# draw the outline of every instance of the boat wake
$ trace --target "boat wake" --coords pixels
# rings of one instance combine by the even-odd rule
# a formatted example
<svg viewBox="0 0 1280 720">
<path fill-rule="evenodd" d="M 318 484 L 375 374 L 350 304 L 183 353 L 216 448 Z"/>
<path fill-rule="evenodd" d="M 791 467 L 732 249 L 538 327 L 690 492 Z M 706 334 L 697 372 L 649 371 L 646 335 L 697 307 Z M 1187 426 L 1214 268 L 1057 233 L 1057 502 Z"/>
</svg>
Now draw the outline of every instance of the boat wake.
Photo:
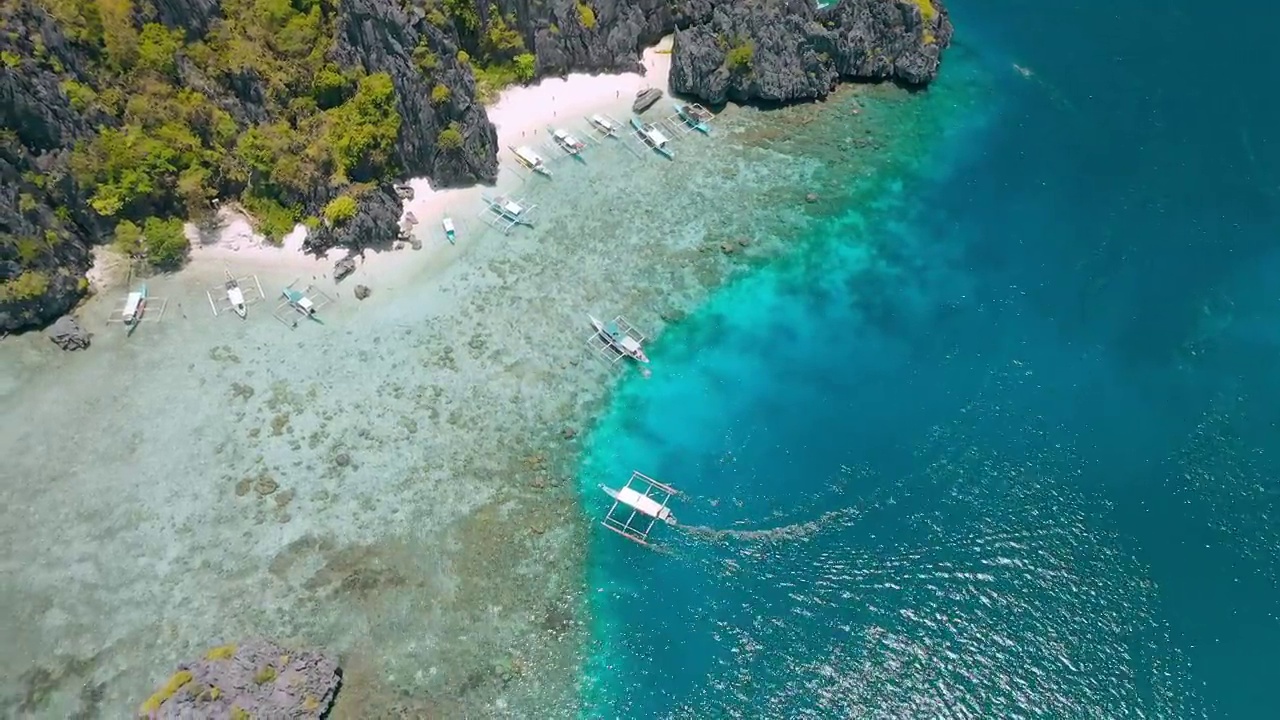
<svg viewBox="0 0 1280 720">
<path fill-rule="evenodd" d="M 861 508 L 852 507 L 839 510 L 829 511 L 814 519 L 773 528 L 755 529 L 720 529 L 703 526 L 679 525 L 677 527 L 692 537 L 709 540 L 736 540 L 752 542 L 759 541 L 795 540 L 811 538 L 833 524 L 844 525 L 861 514 Z"/>
</svg>

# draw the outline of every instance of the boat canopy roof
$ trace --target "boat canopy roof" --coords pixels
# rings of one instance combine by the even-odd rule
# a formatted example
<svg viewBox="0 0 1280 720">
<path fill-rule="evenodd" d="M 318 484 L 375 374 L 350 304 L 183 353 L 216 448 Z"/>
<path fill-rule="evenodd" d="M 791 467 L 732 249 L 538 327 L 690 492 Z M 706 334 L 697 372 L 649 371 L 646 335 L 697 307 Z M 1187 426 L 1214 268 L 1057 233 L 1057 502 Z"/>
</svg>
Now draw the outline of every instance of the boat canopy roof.
<svg viewBox="0 0 1280 720">
<path fill-rule="evenodd" d="M 619 501 L 650 517 L 665 520 L 671 515 L 670 509 L 662 505 L 651 497 L 641 494 L 631 487 L 624 487 L 617 491 L 615 498 Z"/>
<path fill-rule="evenodd" d="M 452 231 L 455 229 L 454 224 L 451 218 L 445 217 L 442 221 L 442 225 L 446 231 Z"/>
<path fill-rule="evenodd" d="M 611 128 L 613 127 L 612 123 L 608 120 L 602 116 L 598 114 L 594 114 L 591 119 L 595 123 L 604 127 Z"/>
<path fill-rule="evenodd" d="M 641 348 L 641 344 L 629 335 L 624 335 L 620 340 L 620 345 L 629 352 L 638 352 Z"/>
<path fill-rule="evenodd" d="M 537 153 L 527 146 L 522 146 L 515 148 L 516 155 L 528 162 L 534 164 L 538 164 L 542 162 L 540 157 Z"/>
<path fill-rule="evenodd" d="M 524 212 L 524 208 L 518 203 L 512 200 L 506 200 L 501 202 L 501 205 L 504 210 L 510 214 L 517 215 Z"/>
<path fill-rule="evenodd" d="M 646 127 L 645 132 L 654 143 L 658 145 L 662 145 L 668 142 L 668 138 L 659 130 L 651 125 Z"/>
<path fill-rule="evenodd" d="M 138 308 L 142 302 L 144 296 L 141 291 L 128 292 L 126 299 L 123 312 L 125 316 L 130 316 L 136 314 Z"/>
</svg>

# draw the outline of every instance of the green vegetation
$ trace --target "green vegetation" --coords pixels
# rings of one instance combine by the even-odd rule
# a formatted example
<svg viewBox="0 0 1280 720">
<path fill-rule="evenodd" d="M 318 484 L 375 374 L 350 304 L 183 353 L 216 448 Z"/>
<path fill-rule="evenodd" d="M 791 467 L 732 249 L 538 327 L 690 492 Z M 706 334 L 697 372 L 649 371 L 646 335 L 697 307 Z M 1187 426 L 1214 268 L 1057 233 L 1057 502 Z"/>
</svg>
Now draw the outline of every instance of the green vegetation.
<svg viewBox="0 0 1280 720">
<path fill-rule="evenodd" d="M 937 10 L 930 0 L 910 0 L 919 10 L 923 21 L 924 27 L 922 31 L 923 41 L 927 44 L 933 43 L 936 39 L 932 31 L 933 26 L 937 16 Z"/>
<path fill-rule="evenodd" d="M 325 220 L 331 225 L 341 225 L 355 216 L 358 208 L 357 200 L 348 195 L 341 195 L 331 201 L 325 206 L 323 213 Z"/>
<path fill-rule="evenodd" d="M 536 57 L 531 53 L 526 52 L 516 56 L 514 59 L 514 67 L 515 73 L 518 79 L 523 82 L 527 82 L 533 79 L 536 73 Z"/>
<path fill-rule="evenodd" d="M 2 51 L 0 54 L 0 62 L 6 67 L 11 69 L 16 68 L 21 64 L 21 57 L 18 55 L 9 51 Z"/>
<path fill-rule="evenodd" d="M 229 644 L 215 647 L 206 652 L 205 659 L 212 660 L 224 660 L 229 659 L 235 655 L 237 648 L 236 644 Z"/>
<path fill-rule="evenodd" d="M 47 291 L 49 284 L 49 276 L 43 272 L 32 270 L 26 270 L 14 278 L 0 283 L 0 302 L 31 300 L 42 295 Z"/>
<path fill-rule="evenodd" d="M 82 112 L 91 106 L 97 99 L 97 94 L 91 87 L 69 79 L 64 81 L 60 84 L 63 91 L 67 96 L 73 109 Z"/>
<path fill-rule="evenodd" d="M 168 680 L 166 684 L 143 703 L 139 710 L 139 714 L 149 716 L 159 711 L 161 705 L 185 685 L 191 682 L 193 675 L 190 671 L 183 670 L 176 673 Z"/>
<path fill-rule="evenodd" d="M 746 72 L 751 70 L 754 51 L 754 45 L 749 41 L 740 41 L 730 48 L 726 55 L 725 66 L 732 72 Z"/>
<path fill-rule="evenodd" d="M 451 92 L 448 87 L 442 84 L 436 84 L 432 90 L 430 99 L 432 104 L 439 105 L 448 101 L 451 96 Z"/>
<path fill-rule="evenodd" d="M 185 260 L 190 245 L 185 235 L 182 221 L 176 218 L 164 219 L 149 217 L 141 228 L 131 221 L 123 220 L 117 224 L 113 244 L 118 251 L 127 256 L 144 258 L 150 265 L 158 269 L 175 269 Z"/>
<path fill-rule="evenodd" d="M 577 7 L 579 17 L 583 26 L 588 29 L 593 29 L 596 25 L 596 18 L 593 8 L 585 2 L 578 2 Z"/>
<path fill-rule="evenodd" d="M 75 109 L 98 108 L 118 120 L 75 146 L 69 166 L 74 178 L 90 192 L 90 205 L 97 214 L 145 228 L 146 257 L 158 265 L 185 254 L 174 251 L 178 243 L 152 240 L 148 217 L 178 215 L 197 219 L 212 212 L 214 199 L 237 200 L 255 219 L 259 231 L 275 240 L 292 230 L 317 187 L 335 187 L 383 179 L 394 173 L 393 151 L 401 123 L 391 76 L 343 70 L 328 60 L 338 0 L 222 0 L 221 14 L 204 38 L 193 42 L 157 23 L 134 24 L 139 17 L 151 17 L 148 11 L 137 11 L 138 0 L 37 0 L 98 63 L 93 70 L 93 88 L 68 77 L 61 85 Z M 257 124 L 240 124 L 206 94 L 181 87 L 175 70 L 183 57 L 223 92 L 236 77 L 258 77 L 264 90 L 267 119 Z M 439 61 L 423 47 L 414 61 L 427 71 Z"/>
<path fill-rule="evenodd" d="M 254 682 L 260 685 L 274 681 L 277 676 L 277 672 L 275 668 L 269 664 L 255 672 Z"/>
<path fill-rule="evenodd" d="M 457 122 L 452 122 L 450 125 L 440 132 L 437 141 L 438 147 L 444 150 L 449 151 L 458 149 L 462 147 L 464 139 Z"/>
</svg>

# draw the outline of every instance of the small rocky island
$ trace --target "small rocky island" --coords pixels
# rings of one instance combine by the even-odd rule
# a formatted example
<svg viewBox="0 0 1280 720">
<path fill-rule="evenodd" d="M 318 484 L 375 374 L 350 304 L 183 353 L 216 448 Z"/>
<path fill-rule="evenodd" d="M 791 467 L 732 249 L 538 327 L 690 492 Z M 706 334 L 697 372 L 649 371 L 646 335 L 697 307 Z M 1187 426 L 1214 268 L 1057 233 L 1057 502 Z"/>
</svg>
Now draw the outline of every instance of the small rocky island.
<svg viewBox="0 0 1280 720">
<path fill-rule="evenodd" d="M 149 720 L 165 718 L 224 718 L 248 720 L 252 718 L 322 718 L 332 705 L 341 684 L 341 674 L 336 661 L 320 653 L 290 650 L 270 641 L 256 639 L 233 645 L 215 647 L 198 659 L 181 665 L 138 709 L 138 716 Z"/>
<path fill-rule="evenodd" d="M 397 240 L 401 203 L 393 183 L 405 177 L 429 177 L 437 188 L 493 181 L 498 171 L 496 132 L 483 107 L 503 86 L 576 71 L 638 71 L 641 50 L 673 31 L 672 88 L 712 104 L 734 101 L 795 102 L 825 97 L 841 80 L 925 85 L 934 78 L 953 31 L 942 0 L 839 0 L 820 9 L 810 0 L 322 0 L 282 4 L 270 13 L 256 13 L 254 4 L 209 0 L 118 0 L 105 22 L 99 3 L 76 0 L 11 0 L 0 12 L 0 334 L 46 326 L 85 297 L 91 245 L 114 241 L 145 254 L 156 268 L 179 267 L 187 251 L 180 224 L 207 218 L 222 204 L 235 203 L 255 218 L 259 233 L 278 239 L 300 222 L 309 226 L 308 249 L 383 247 Z"/>
</svg>

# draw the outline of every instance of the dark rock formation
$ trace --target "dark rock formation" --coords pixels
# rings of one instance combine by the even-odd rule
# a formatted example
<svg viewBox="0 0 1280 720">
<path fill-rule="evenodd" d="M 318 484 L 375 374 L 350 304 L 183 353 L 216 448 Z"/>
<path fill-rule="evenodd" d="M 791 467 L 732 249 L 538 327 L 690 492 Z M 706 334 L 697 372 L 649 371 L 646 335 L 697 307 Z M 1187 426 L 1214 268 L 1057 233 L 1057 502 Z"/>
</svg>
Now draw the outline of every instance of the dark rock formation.
<svg viewBox="0 0 1280 720">
<path fill-rule="evenodd" d="M 726 100 L 788 102 L 823 98 L 843 79 L 863 81 L 894 81 L 913 86 L 924 85 L 936 76 L 943 48 L 948 47 L 953 30 L 946 10 L 938 0 L 842 0 L 833 6 L 817 11 L 810 0 L 749 0 L 738 2 L 709 2 L 710 10 L 692 16 L 690 25 L 676 32 L 670 81 L 674 90 L 718 105 Z"/>
<path fill-rule="evenodd" d="M 62 349 L 71 351 L 89 348 L 92 335 L 79 326 L 75 319 L 68 315 L 60 318 L 49 328 L 48 333 L 49 338 Z"/>
<path fill-rule="evenodd" d="M 647 88 L 638 92 L 633 103 L 633 112 L 639 114 L 644 112 L 651 107 L 662 97 L 663 93 L 660 89 L 654 88 Z"/>
<path fill-rule="evenodd" d="M 340 282 L 356 270 L 356 264 L 352 257 L 348 256 L 339 260 L 335 263 L 333 272 L 335 283 Z"/>
<path fill-rule="evenodd" d="M 316 652 L 290 650 L 267 640 L 255 639 L 243 643 L 214 648 L 199 659 L 182 665 L 139 709 L 139 716 L 147 718 L 322 718 L 332 705 L 341 684 L 341 673 L 336 660 Z"/>
<path fill-rule="evenodd" d="M 482 105 L 475 101 L 475 79 L 470 69 L 457 60 L 459 47 L 455 35 L 419 17 L 413 23 L 398 2 L 392 0 L 344 0 L 339 5 L 335 58 L 344 66 L 361 66 L 370 73 L 388 72 L 394 84 L 402 122 L 397 145 L 400 164 L 409 176 L 430 176 L 437 187 L 449 187 L 494 180 L 497 173 L 497 134 Z M 415 66 L 413 52 L 421 41 L 431 50 L 437 62 L 429 77 Z M 462 147 L 445 150 L 436 144 L 440 132 L 451 125 L 463 135 Z M 448 99 L 442 103 L 432 104 L 432 89 L 437 83 L 449 89 Z"/>
<path fill-rule="evenodd" d="M 363 300 L 367 298 L 371 295 L 371 289 L 364 285 L 357 285 L 354 289 L 354 295 L 357 300 Z"/>
<path fill-rule="evenodd" d="M 352 218 L 335 227 L 320 227 L 310 233 L 304 245 L 311 252 L 322 253 L 333 247 L 345 247 L 360 252 L 366 249 L 388 249 L 399 235 L 399 222 L 403 209 L 402 203 L 391 188 L 383 187 L 366 193 L 358 198 L 358 213 Z"/>
</svg>

